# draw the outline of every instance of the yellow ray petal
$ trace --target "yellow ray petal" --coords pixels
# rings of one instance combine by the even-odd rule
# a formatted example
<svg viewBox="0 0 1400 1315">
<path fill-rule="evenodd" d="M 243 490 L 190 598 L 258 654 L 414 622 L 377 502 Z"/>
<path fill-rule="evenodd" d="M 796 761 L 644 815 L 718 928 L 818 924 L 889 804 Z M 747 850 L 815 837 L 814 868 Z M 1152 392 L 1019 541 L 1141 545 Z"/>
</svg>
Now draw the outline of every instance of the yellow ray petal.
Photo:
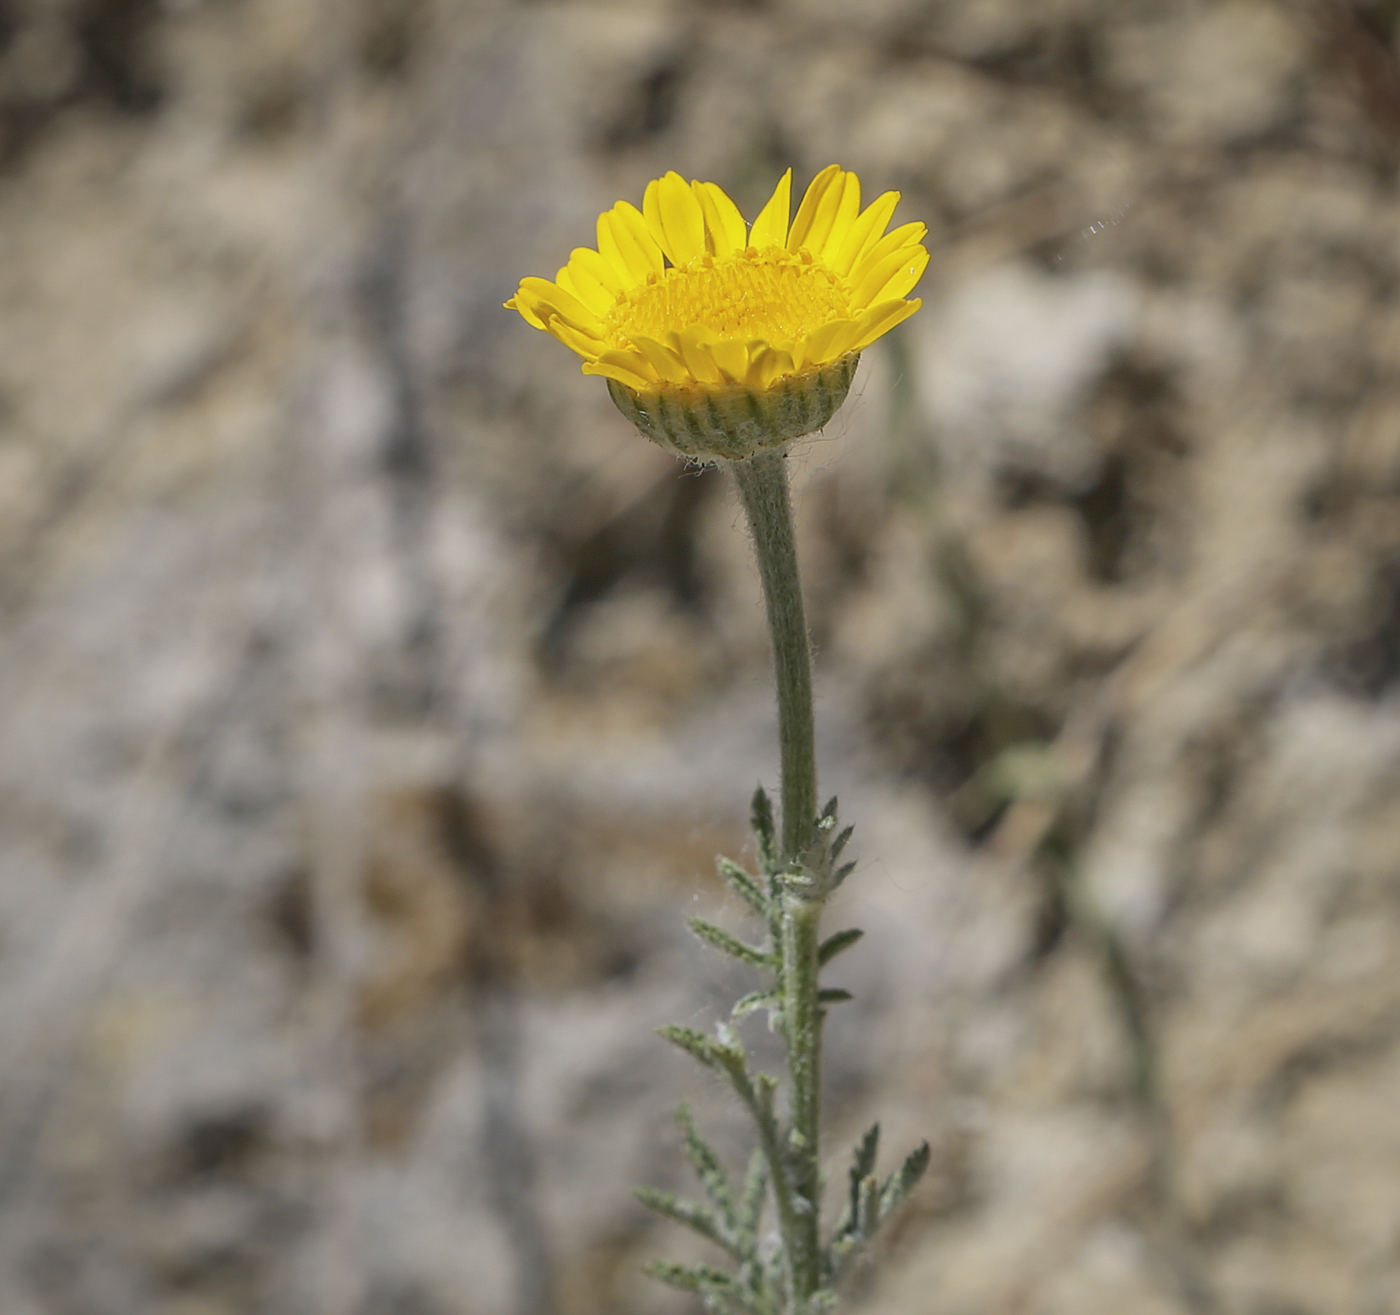
<svg viewBox="0 0 1400 1315">
<path fill-rule="evenodd" d="M 680 356 L 691 375 L 697 381 L 707 384 L 719 384 L 724 381 L 706 340 L 708 333 L 702 326 L 694 326 L 683 331 L 669 333 L 666 344 Z"/>
<path fill-rule="evenodd" d="M 616 298 L 583 268 L 571 262 L 557 272 L 555 281 L 557 286 L 570 293 L 591 312 L 601 318 L 615 305 Z"/>
<path fill-rule="evenodd" d="M 716 256 L 728 255 L 745 247 L 747 235 L 747 226 L 738 208 L 723 190 L 713 183 L 696 181 L 691 184 L 704 216 L 706 249 Z"/>
<path fill-rule="evenodd" d="M 858 321 L 851 319 L 831 321 L 809 334 L 801 346 L 802 364 L 822 365 L 835 360 L 851 350 L 849 343 L 854 340 L 858 327 Z"/>
<path fill-rule="evenodd" d="M 530 300 L 518 294 L 503 304 L 504 308 L 516 310 L 528 323 L 537 329 L 544 330 L 546 326 L 544 322 L 535 311 Z"/>
<path fill-rule="evenodd" d="M 662 343 L 646 336 L 633 337 L 633 345 L 642 354 L 661 380 L 672 383 L 683 384 L 691 381 L 690 373 L 679 355 Z"/>
<path fill-rule="evenodd" d="M 928 263 L 928 254 L 921 245 L 896 249 L 874 264 L 866 264 L 852 289 L 851 305 L 854 310 L 861 311 L 878 302 L 902 295 L 915 285 Z M 885 291 L 901 284 L 904 292 Z"/>
<path fill-rule="evenodd" d="M 772 195 L 752 225 L 749 236 L 749 245 L 761 249 L 770 245 L 785 246 L 788 234 L 792 170 L 788 169 L 778 183 Z"/>
<path fill-rule="evenodd" d="M 853 283 L 859 283 L 873 265 L 883 260 L 891 253 L 904 247 L 913 247 L 921 243 L 927 232 L 926 224 L 914 222 L 902 226 L 886 234 L 872 245 L 854 264 L 848 276 Z"/>
<path fill-rule="evenodd" d="M 847 351 L 860 351 L 899 323 L 913 314 L 921 307 L 921 299 L 915 298 L 910 300 L 901 299 L 886 301 L 871 307 L 861 318 Z"/>
<path fill-rule="evenodd" d="M 747 344 L 735 339 L 721 339 L 709 343 L 709 350 L 726 381 L 733 383 L 742 383 L 746 377 L 749 364 L 749 353 Z"/>
<path fill-rule="evenodd" d="M 907 248 L 905 254 L 910 258 L 869 299 L 868 305 L 874 306 L 892 299 L 905 297 L 923 276 L 930 259 L 928 252 L 921 246 L 912 249 L 912 255 Z"/>
<path fill-rule="evenodd" d="M 596 359 L 605 349 L 606 345 L 601 339 L 578 329 L 559 316 L 555 315 L 549 318 L 546 326 L 548 331 L 564 344 L 588 360 Z"/>
<path fill-rule="evenodd" d="M 789 250 L 794 251 L 805 246 L 816 255 L 829 231 L 844 190 L 844 172 L 838 165 L 830 165 L 817 174 L 807 189 L 792 225 L 787 244 Z"/>
<path fill-rule="evenodd" d="M 650 391 L 660 382 L 655 372 L 640 353 L 614 350 L 601 354 L 596 361 L 586 361 L 581 368 L 585 374 L 601 376 L 614 379 L 636 391 Z"/>
<path fill-rule="evenodd" d="M 820 255 L 828 263 L 844 243 L 860 211 L 861 187 L 857 175 L 852 172 L 847 172 L 828 234 L 821 243 Z M 809 236 L 809 245 L 815 238 L 815 232 Z"/>
<path fill-rule="evenodd" d="M 778 378 L 794 372 L 795 366 L 792 355 L 786 350 L 764 344 L 760 346 L 756 344 L 752 354 L 746 382 L 753 386 L 766 389 Z"/>
<path fill-rule="evenodd" d="M 682 265 L 704 254 L 706 250 L 704 217 L 700 204 L 691 188 L 677 172 L 670 171 L 663 177 L 648 184 L 644 197 L 643 212 L 649 232 L 674 265 Z"/>
<path fill-rule="evenodd" d="M 569 265 L 583 270 L 608 290 L 614 297 L 624 291 L 627 286 L 616 269 L 595 250 L 591 248 L 581 247 L 573 250 L 570 255 Z"/>
<path fill-rule="evenodd" d="M 856 264 L 881 238 L 900 199 L 900 192 L 887 191 L 870 204 L 853 223 L 845 239 L 834 252 L 829 249 L 826 261 L 841 274 L 849 274 Z"/>
<path fill-rule="evenodd" d="M 613 268 L 626 288 L 632 288 L 646 281 L 649 275 L 661 273 L 665 267 L 661 250 L 648 231 L 643 216 L 629 202 L 621 201 L 598 218 L 597 228 L 599 253 Z"/>
<path fill-rule="evenodd" d="M 516 299 L 528 298 L 539 317 L 547 322 L 551 311 L 561 316 L 578 328 L 596 334 L 601 334 L 602 326 L 598 316 L 571 292 L 550 281 L 541 278 L 529 277 L 522 280 Z"/>
</svg>

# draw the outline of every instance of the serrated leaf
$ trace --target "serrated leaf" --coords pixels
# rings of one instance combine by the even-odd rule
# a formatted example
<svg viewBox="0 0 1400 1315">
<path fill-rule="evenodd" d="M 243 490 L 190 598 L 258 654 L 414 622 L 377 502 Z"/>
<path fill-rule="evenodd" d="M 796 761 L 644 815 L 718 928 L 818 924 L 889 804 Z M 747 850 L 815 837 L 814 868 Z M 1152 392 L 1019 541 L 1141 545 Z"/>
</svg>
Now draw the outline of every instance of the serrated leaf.
<svg viewBox="0 0 1400 1315">
<path fill-rule="evenodd" d="M 831 1004 L 845 1002 L 854 999 L 853 993 L 841 988 L 827 988 L 819 991 L 818 1000 L 820 1004 Z"/>
<path fill-rule="evenodd" d="M 931 1160 L 931 1150 L 928 1142 L 924 1142 L 909 1155 L 900 1169 L 887 1180 L 880 1194 L 877 1223 L 887 1218 L 907 1196 L 926 1171 Z"/>
<path fill-rule="evenodd" d="M 852 928 L 834 934 L 823 941 L 818 950 L 818 961 L 820 966 L 824 966 L 846 949 L 853 945 L 863 937 L 864 933 L 861 929 Z"/>
<path fill-rule="evenodd" d="M 768 911 L 768 901 L 759 884 L 743 867 L 722 856 L 717 859 L 717 867 L 720 875 L 734 892 L 738 895 L 759 915 L 766 918 Z"/>
<path fill-rule="evenodd" d="M 773 957 L 762 949 L 751 945 L 712 923 L 698 917 L 692 917 L 687 921 L 693 933 L 709 946 L 755 967 L 768 968 L 773 966 Z"/>
</svg>

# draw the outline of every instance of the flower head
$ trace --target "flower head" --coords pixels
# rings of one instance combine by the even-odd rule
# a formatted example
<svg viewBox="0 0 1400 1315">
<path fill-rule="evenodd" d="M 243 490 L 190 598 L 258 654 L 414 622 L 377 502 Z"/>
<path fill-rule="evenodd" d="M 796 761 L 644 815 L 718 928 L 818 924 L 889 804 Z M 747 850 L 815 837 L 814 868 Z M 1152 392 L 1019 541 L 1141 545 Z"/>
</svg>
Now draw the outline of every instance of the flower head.
<svg viewBox="0 0 1400 1315">
<path fill-rule="evenodd" d="M 814 431 L 826 423 L 847 394 L 861 350 L 919 308 L 921 301 L 906 298 L 928 264 L 923 223 L 911 223 L 886 233 L 900 194 L 888 191 L 862 210 L 857 176 L 833 165 L 816 175 L 790 224 L 790 169 L 751 227 L 733 202 L 715 183 L 685 180 L 673 172 L 647 185 L 642 209 L 621 201 L 597 219 L 598 248 L 577 248 L 553 281 L 527 277 L 507 306 L 581 355 L 583 372 L 604 376 L 616 404 L 648 437 L 686 456 L 741 459 Z"/>
</svg>

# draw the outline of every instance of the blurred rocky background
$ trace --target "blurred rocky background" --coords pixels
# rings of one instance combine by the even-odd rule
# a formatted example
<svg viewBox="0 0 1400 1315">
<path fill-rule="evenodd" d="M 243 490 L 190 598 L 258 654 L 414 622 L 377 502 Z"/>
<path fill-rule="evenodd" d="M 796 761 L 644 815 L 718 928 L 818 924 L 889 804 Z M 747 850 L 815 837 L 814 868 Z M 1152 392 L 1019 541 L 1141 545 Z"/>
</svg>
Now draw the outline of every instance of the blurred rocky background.
<svg viewBox="0 0 1400 1315">
<path fill-rule="evenodd" d="M 929 1137 L 934 1168 L 852 1297 L 879 1315 L 1396 1315 L 1400 1308 L 1400 94 L 1395 4 L 1350 0 L 2 0 L 0 30 L 0 1309 L 6 1315 L 662 1315 L 691 1307 L 639 1273 L 648 1258 L 701 1252 L 630 1199 L 629 1185 L 687 1186 L 671 1112 L 682 1097 L 737 1164 L 746 1131 L 721 1094 L 650 1029 L 712 1020 L 744 983 L 687 938 L 688 912 L 743 925 L 712 872 L 715 852 L 745 856 L 747 795 L 776 772 L 766 641 L 749 551 L 731 489 L 637 439 L 563 348 L 499 307 L 524 273 L 551 275 L 605 207 L 670 168 L 723 183 L 751 214 L 789 163 L 799 182 L 836 160 L 931 225 L 924 312 L 867 358 L 847 408 L 792 457 L 818 657 L 822 761 L 863 860 L 837 914 L 869 933 L 832 975 L 858 995 L 830 1021 L 829 1150 L 835 1191 L 849 1144 L 878 1116 L 893 1148 Z"/>
</svg>

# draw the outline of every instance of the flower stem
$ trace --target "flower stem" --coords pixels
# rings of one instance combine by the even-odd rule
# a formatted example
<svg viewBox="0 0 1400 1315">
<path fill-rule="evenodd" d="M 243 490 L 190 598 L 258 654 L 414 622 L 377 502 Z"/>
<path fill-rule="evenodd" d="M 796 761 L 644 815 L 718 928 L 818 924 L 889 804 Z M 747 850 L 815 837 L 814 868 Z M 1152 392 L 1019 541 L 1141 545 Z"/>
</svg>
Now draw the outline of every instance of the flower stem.
<svg viewBox="0 0 1400 1315">
<path fill-rule="evenodd" d="M 765 453 L 746 461 L 732 463 L 756 547 L 774 653 L 778 702 L 781 769 L 783 859 L 790 864 L 799 861 L 810 843 L 817 812 L 817 792 L 810 646 L 805 622 L 785 461 L 780 454 Z"/>
<path fill-rule="evenodd" d="M 817 790 L 810 648 L 801 593 L 786 467 L 782 455 L 767 453 L 733 465 L 755 544 L 774 652 L 780 735 L 782 814 L 782 866 L 800 879 L 815 836 Z M 820 920 L 827 891 L 814 881 L 808 886 L 784 884 L 781 895 L 782 1029 L 787 1049 L 789 1117 L 783 1164 L 771 1166 L 789 1188 L 788 1209 L 780 1210 L 790 1315 L 801 1315 L 821 1287 L 819 1134 L 822 1021 L 819 993 Z"/>
</svg>

